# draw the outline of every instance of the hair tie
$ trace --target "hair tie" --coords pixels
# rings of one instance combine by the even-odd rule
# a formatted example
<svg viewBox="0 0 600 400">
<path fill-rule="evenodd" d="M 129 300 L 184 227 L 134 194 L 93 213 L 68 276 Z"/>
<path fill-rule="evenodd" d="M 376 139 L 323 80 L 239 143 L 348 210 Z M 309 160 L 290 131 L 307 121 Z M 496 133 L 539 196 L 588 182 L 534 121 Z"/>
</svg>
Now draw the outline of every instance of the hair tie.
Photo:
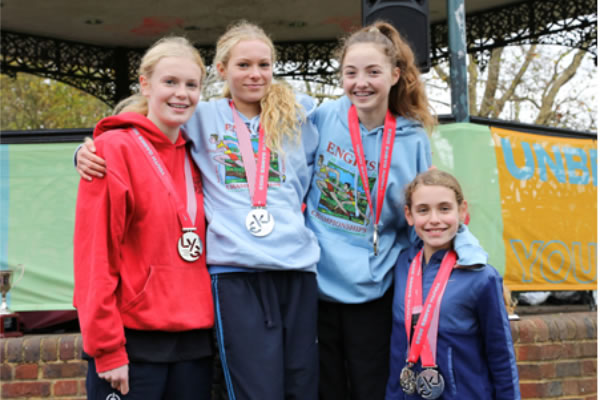
<svg viewBox="0 0 600 400">
<path fill-rule="evenodd" d="M 381 33 L 381 32 L 378 27 L 372 26 L 374 27 L 369 28 L 368 32 L 371 33 Z"/>
</svg>

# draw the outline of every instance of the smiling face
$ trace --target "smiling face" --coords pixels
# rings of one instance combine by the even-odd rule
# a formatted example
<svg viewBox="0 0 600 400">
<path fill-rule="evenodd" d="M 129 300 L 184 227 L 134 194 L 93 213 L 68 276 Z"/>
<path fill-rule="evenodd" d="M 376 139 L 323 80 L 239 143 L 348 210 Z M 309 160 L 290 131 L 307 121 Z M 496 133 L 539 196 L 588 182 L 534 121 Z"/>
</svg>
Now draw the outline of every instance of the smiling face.
<svg viewBox="0 0 600 400">
<path fill-rule="evenodd" d="M 140 76 L 141 93 L 148 99 L 148 118 L 174 142 L 177 138 L 180 126 L 190 118 L 199 99 L 202 72 L 200 68 L 190 57 L 164 57 L 158 61 L 150 77 Z"/>
<path fill-rule="evenodd" d="M 461 205 L 458 204 L 455 192 L 451 189 L 447 187 L 439 185 L 429 185 L 419 184 L 412 194 L 412 203 L 410 207 L 405 206 L 405 215 L 409 225 L 414 226 L 417 235 L 423 240 L 425 257 L 426 263 L 437 250 L 450 248 L 461 222 L 464 221 L 467 210 L 467 205 L 464 200 Z"/>
<path fill-rule="evenodd" d="M 381 46 L 371 43 L 357 43 L 350 46 L 347 50 L 342 63 L 342 78 L 344 91 L 356 108 L 359 116 L 368 114 L 385 115 L 388 108 L 388 101 L 390 90 L 398 81 L 400 72 L 398 67 L 393 67 L 390 59 L 385 54 Z"/>
<path fill-rule="evenodd" d="M 218 63 L 217 69 L 221 77 L 226 80 L 231 93 L 232 98 L 237 109 L 248 117 L 252 117 L 260 113 L 260 101 L 266 94 L 271 84 L 273 75 L 273 69 L 272 52 L 268 44 L 259 39 L 253 39 L 249 40 L 242 40 L 232 47 L 226 64 Z"/>
</svg>

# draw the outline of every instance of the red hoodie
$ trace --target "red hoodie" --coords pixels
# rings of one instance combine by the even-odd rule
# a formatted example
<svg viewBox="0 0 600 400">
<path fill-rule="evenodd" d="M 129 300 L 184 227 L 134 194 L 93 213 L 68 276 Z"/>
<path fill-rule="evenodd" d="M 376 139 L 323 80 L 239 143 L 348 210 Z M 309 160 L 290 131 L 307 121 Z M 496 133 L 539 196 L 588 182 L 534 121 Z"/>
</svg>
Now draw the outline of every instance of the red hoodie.
<svg viewBox="0 0 600 400">
<path fill-rule="evenodd" d="M 77 200 L 74 239 L 74 259 L 75 279 L 74 304 L 78 311 L 85 352 L 95 359 L 97 371 L 102 372 L 127 364 L 124 327 L 140 330 L 167 331 L 175 332 L 212 327 L 214 318 L 209 275 L 207 271 L 205 253 L 195 262 L 186 262 L 178 254 L 177 243 L 182 231 L 177 215 L 175 204 L 144 154 L 134 141 L 133 125 L 153 145 L 173 179 L 179 198 L 186 205 L 186 192 L 184 162 L 186 149 L 184 140 L 180 135 L 174 144 L 145 116 L 135 113 L 124 113 L 101 120 L 95 128 L 94 137 L 98 156 L 106 160 L 107 170 L 104 179 L 80 180 Z M 200 173 L 191 161 L 194 186 L 197 202 L 196 231 L 205 244 L 205 221 Z"/>
</svg>

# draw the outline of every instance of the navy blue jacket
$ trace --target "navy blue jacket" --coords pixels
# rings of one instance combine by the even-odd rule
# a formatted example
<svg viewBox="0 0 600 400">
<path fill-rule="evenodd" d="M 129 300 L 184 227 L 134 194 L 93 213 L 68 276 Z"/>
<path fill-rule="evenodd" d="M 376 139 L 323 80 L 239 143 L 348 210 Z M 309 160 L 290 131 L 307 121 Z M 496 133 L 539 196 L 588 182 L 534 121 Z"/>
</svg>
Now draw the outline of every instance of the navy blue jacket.
<svg viewBox="0 0 600 400">
<path fill-rule="evenodd" d="M 456 268 L 452 271 L 442 301 L 440 313 L 436 363 L 445 380 L 445 389 L 440 399 L 445 400 L 455 399 L 466 400 L 497 400 L 520 399 L 519 381 L 509 322 L 502 295 L 502 279 L 494 267 L 488 265 L 483 265 L 473 268 Z M 418 394 L 408 396 L 402 390 L 399 383 L 400 370 L 405 366 L 407 357 L 407 340 L 404 321 L 404 304 L 406 284 L 411 260 L 415 257 L 422 244 L 420 243 L 403 251 L 398 260 L 395 271 L 395 293 L 393 311 L 393 328 L 391 342 L 390 374 L 386 392 L 386 400 L 409 399 L 422 399 Z M 435 253 L 423 270 L 423 303 L 438 272 L 445 251 L 441 250 Z M 422 370 L 420 361 L 413 368 L 417 373 Z"/>
</svg>

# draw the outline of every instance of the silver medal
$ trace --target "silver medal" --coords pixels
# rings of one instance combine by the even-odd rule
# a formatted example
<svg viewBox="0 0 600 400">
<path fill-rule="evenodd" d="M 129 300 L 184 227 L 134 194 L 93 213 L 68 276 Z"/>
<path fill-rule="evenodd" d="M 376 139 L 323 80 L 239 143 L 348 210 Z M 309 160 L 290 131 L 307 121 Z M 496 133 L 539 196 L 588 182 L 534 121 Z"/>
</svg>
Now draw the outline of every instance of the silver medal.
<svg viewBox="0 0 600 400">
<path fill-rule="evenodd" d="M 409 364 L 402 369 L 400 376 L 400 384 L 403 391 L 405 393 L 408 395 L 413 395 L 416 391 L 416 377 L 415 372 L 411 369 Z"/>
<path fill-rule="evenodd" d="M 378 229 L 376 225 L 374 228 L 373 236 L 373 240 L 374 254 L 376 256 L 378 255 L 378 251 L 379 243 L 378 245 L 379 238 Z"/>
<path fill-rule="evenodd" d="M 444 379 L 437 369 L 431 368 L 425 368 L 417 377 L 416 384 L 418 393 L 422 398 L 430 400 L 439 398 L 442 394 L 444 390 L 445 384 Z"/>
<path fill-rule="evenodd" d="M 249 232 L 253 235 L 259 237 L 263 237 L 270 234 L 273 231 L 275 222 L 273 216 L 264 208 L 253 208 L 248 214 L 246 218 L 246 227 Z"/>
<path fill-rule="evenodd" d="M 203 246 L 200 238 L 194 231 L 194 229 L 186 228 L 184 232 L 178 241 L 178 252 L 182 259 L 188 262 L 193 262 L 199 259 L 202 254 L 203 250 Z"/>
</svg>

